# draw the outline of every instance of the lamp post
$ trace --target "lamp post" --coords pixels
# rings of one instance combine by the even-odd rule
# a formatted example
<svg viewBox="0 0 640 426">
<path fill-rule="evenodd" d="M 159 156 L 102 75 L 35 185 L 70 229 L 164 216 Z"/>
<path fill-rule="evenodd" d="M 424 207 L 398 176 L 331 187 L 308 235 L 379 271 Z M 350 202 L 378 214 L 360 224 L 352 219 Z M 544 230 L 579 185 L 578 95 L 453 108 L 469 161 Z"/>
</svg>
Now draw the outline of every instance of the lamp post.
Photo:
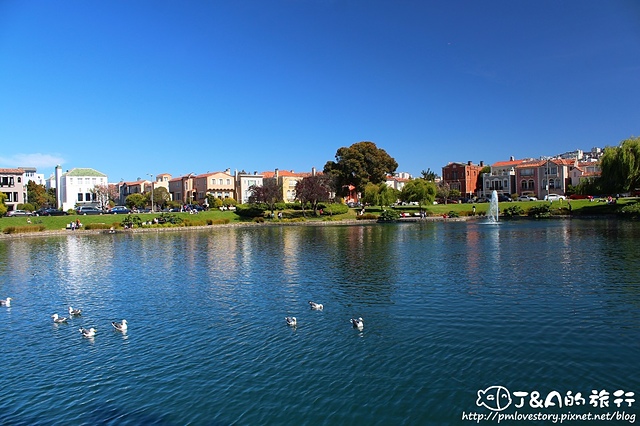
<svg viewBox="0 0 640 426">
<path fill-rule="evenodd" d="M 154 183 L 153 179 L 154 179 L 152 174 L 149 173 L 148 175 L 152 178 L 151 183 L 151 211 L 152 213 L 155 212 L 154 207 L 154 200 L 153 195 L 154 187 L 153 183 Z"/>
</svg>

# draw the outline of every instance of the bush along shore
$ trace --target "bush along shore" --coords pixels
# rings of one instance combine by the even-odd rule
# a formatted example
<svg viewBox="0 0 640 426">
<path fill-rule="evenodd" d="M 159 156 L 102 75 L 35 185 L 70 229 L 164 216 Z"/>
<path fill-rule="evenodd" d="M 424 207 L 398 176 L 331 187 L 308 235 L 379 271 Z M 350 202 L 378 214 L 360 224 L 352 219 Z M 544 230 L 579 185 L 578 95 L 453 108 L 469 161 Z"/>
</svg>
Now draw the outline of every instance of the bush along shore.
<svg viewBox="0 0 640 426">
<path fill-rule="evenodd" d="M 285 225 L 296 225 L 349 224 L 375 221 L 382 222 L 432 220 L 463 220 L 483 218 L 489 208 L 489 203 L 465 204 L 451 203 L 425 207 L 415 206 L 368 207 L 364 210 L 349 208 L 345 205 L 334 205 L 316 212 L 283 208 L 272 212 L 263 206 L 239 206 L 236 212 L 215 210 L 205 211 L 196 214 L 184 213 L 150 213 L 119 215 L 108 214 L 87 216 L 77 215 L 36 217 L 4 217 L 0 219 L 1 235 L 6 237 L 31 235 L 62 234 L 70 232 L 93 233 L 140 232 L 149 231 L 199 229 L 213 226 Z M 617 200 L 569 200 L 552 202 L 544 201 L 504 202 L 499 205 L 500 217 L 506 220 L 520 218 L 542 219 L 547 218 L 614 217 L 640 220 L 640 198 L 622 198 Z"/>
</svg>

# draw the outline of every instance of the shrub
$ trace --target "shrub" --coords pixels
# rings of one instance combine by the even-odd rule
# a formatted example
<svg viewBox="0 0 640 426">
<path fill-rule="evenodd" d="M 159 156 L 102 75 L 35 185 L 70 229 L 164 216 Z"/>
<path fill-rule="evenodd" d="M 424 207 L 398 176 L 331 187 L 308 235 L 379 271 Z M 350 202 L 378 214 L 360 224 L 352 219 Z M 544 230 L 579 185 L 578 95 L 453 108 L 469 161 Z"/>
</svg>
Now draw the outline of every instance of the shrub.
<svg viewBox="0 0 640 426">
<path fill-rule="evenodd" d="M 128 215 L 121 221 L 121 226 L 125 228 L 125 229 L 132 228 L 135 226 L 140 227 L 142 226 L 142 221 L 139 216 L 136 216 Z"/>
<path fill-rule="evenodd" d="M 378 219 L 378 216 L 370 213 L 365 213 L 365 214 L 357 216 L 356 219 L 357 220 L 374 220 Z"/>
<path fill-rule="evenodd" d="M 263 223 L 265 221 L 264 217 L 260 216 L 259 217 L 255 217 L 253 218 L 253 222 L 258 223 Z"/>
<path fill-rule="evenodd" d="M 450 211 L 447 213 L 447 217 L 452 218 L 458 218 L 459 216 L 460 215 L 456 212 L 454 211 Z"/>
<path fill-rule="evenodd" d="M 388 209 L 382 212 L 378 217 L 378 221 L 385 222 L 392 222 L 397 220 L 400 216 L 398 212 L 394 210 Z"/>
<path fill-rule="evenodd" d="M 22 210 L 24 210 L 32 212 L 36 210 L 33 204 L 29 203 L 25 203 L 23 204 L 19 204 L 17 205 L 17 209 Z"/>
<path fill-rule="evenodd" d="M 88 230 L 97 229 L 109 229 L 114 225 L 102 223 L 88 223 L 84 228 Z"/>
<path fill-rule="evenodd" d="M 230 219 L 217 219 L 215 220 L 211 219 L 207 219 L 207 225 L 217 225 L 226 224 L 230 223 Z"/>
<path fill-rule="evenodd" d="M 255 204 L 241 204 L 236 206 L 235 213 L 240 216 L 250 218 L 262 217 L 266 210 L 264 206 Z"/>
<path fill-rule="evenodd" d="M 547 218 L 551 216 L 551 212 L 550 207 L 548 204 L 541 204 L 543 205 L 535 206 L 533 207 L 528 210 L 527 215 L 531 217 L 538 218 Z"/>
<path fill-rule="evenodd" d="M 503 210 L 503 215 L 506 217 L 514 217 L 524 215 L 524 210 L 518 205 L 513 205 L 508 207 Z"/>
<path fill-rule="evenodd" d="M 188 227 L 195 226 L 205 226 L 207 225 L 207 221 L 205 220 L 200 220 L 190 219 L 190 218 L 184 220 L 183 224 Z"/>
<path fill-rule="evenodd" d="M 322 208 L 323 210 L 323 214 L 326 214 L 335 215 L 348 213 L 349 209 L 349 207 L 345 204 L 340 204 L 332 203 L 334 204 L 329 204 L 321 208 L 319 204 L 319 209 Z"/>
<path fill-rule="evenodd" d="M 621 208 L 619 211 L 621 215 L 627 217 L 631 218 L 636 219 L 640 218 L 640 203 L 636 202 L 637 203 L 628 204 Z"/>
<path fill-rule="evenodd" d="M 44 225 L 32 225 L 30 226 L 13 226 L 7 227 L 3 229 L 3 233 L 8 234 L 30 233 L 37 232 L 41 232 L 47 229 Z"/>
</svg>

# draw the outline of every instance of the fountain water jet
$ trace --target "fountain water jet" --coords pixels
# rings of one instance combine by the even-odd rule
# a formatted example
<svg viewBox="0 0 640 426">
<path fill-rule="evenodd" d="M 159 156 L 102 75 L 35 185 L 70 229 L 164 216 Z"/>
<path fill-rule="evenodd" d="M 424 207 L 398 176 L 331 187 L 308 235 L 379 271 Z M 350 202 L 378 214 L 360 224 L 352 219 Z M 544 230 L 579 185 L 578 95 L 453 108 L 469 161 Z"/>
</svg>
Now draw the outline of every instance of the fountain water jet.
<svg viewBox="0 0 640 426">
<path fill-rule="evenodd" d="M 496 225 L 499 221 L 499 214 L 498 195 L 496 190 L 494 190 L 490 201 L 490 205 L 487 213 L 487 217 L 490 223 L 495 223 Z"/>
</svg>

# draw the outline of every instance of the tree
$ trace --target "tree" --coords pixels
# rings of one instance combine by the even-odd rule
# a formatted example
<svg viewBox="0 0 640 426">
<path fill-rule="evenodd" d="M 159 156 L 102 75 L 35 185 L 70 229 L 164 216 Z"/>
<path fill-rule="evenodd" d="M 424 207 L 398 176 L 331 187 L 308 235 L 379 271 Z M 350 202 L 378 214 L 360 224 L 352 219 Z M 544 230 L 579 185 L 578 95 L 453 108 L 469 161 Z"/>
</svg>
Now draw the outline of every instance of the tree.
<svg viewBox="0 0 640 426">
<path fill-rule="evenodd" d="M 30 204 L 32 204 L 36 210 L 40 208 L 45 207 L 55 206 L 55 197 L 52 199 L 50 194 L 46 189 L 44 185 L 40 185 L 33 181 L 29 181 L 27 184 L 27 198 Z"/>
<path fill-rule="evenodd" d="M 171 199 L 171 197 L 168 191 L 165 187 L 157 187 L 153 189 L 153 204 L 161 210 L 165 208 Z M 149 204 L 151 204 L 151 191 L 148 191 L 145 195 Z M 155 211 L 154 207 L 151 209 Z"/>
<path fill-rule="evenodd" d="M 329 201 L 331 194 L 333 188 L 329 177 L 323 174 L 306 177 L 296 183 L 295 190 L 296 193 L 295 198 L 301 202 L 304 212 L 304 207 L 305 203 L 310 203 L 314 216 L 317 212 L 318 203 Z"/>
<path fill-rule="evenodd" d="M 390 187 L 385 183 L 377 184 L 370 183 L 365 186 L 363 200 L 366 203 L 372 205 L 379 205 L 380 207 L 393 205 L 398 199 L 398 191 Z"/>
<path fill-rule="evenodd" d="M 450 185 L 444 181 L 442 181 L 438 183 L 437 188 L 437 197 L 441 198 L 443 199 L 445 204 L 447 204 L 448 199 L 450 195 L 451 191 Z"/>
<path fill-rule="evenodd" d="M 476 185 L 476 189 L 483 189 L 484 187 L 483 174 L 490 174 L 491 172 L 491 167 L 489 166 L 484 166 L 480 171 L 477 178 Z"/>
<path fill-rule="evenodd" d="M 147 198 L 143 195 L 139 193 L 135 193 L 128 195 L 125 200 L 125 205 L 131 209 L 135 208 L 140 209 L 145 207 L 147 203 Z"/>
<path fill-rule="evenodd" d="M 275 204 L 282 201 L 282 185 L 277 183 L 276 179 L 265 179 L 262 186 L 253 185 L 248 189 L 251 193 L 249 199 L 249 203 L 255 204 L 258 203 L 263 203 L 267 204 L 273 217 L 275 209 Z"/>
<path fill-rule="evenodd" d="M 437 177 L 436 173 L 430 170 L 430 168 L 426 169 L 428 170 L 423 170 L 421 171 L 422 179 L 429 181 L 435 181 Z"/>
<path fill-rule="evenodd" d="M 403 188 L 400 197 L 402 201 L 409 202 L 417 202 L 419 206 L 432 204 L 435 199 L 437 192 L 437 190 L 435 182 L 423 179 L 414 179 L 407 182 Z"/>
<path fill-rule="evenodd" d="M 606 147 L 601 160 L 601 175 L 602 189 L 606 192 L 611 193 L 628 192 L 640 187 L 640 137 L 623 140 L 618 147 Z"/>
<path fill-rule="evenodd" d="M 346 195 L 345 188 L 349 185 L 353 185 L 357 192 L 362 192 L 368 183 L 379 184 L 386 181 L 386 176 L 395 172 L 398 166 L 397 162 L 382 149 L 377 148 L 373 142 L 364 141 L 353 144 L 349 147 L 342 147 L 338 149 L 335 157 L 336 161 L 328 161 L 324 167 L 324 173 L 330 176 L 334 181 L 334 186 L 337 192 L 341 195 Z"/>
<path fill-rule="evenodd" d="M 98 205 L 100 209 L 106 210 L 109 206 L 110 196 L 109 187 L 106 185 L 97 185 L 89 191 L 94 195 L 92 197 Z"/>
<path fill-rule="evenodd" d="M 0 193 L 0 216 L 4 216 L 7 212 L 8 209 L 5 203 L 5 201 L 7 197 L 5 193 L 1 192 Z"/>
</svg>

